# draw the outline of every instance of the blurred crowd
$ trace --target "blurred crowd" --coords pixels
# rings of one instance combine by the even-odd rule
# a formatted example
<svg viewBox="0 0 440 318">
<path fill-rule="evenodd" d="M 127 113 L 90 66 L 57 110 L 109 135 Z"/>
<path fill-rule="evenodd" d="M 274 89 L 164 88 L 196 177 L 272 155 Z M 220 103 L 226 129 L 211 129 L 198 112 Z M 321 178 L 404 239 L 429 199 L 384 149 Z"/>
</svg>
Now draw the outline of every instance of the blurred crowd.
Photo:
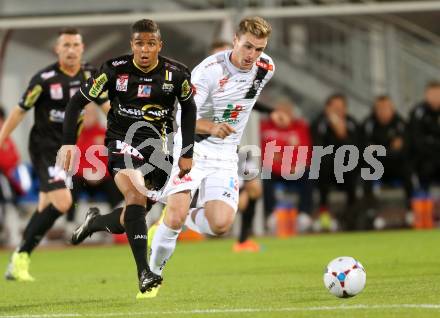
<svg viewBox="0 0 440 318">
<path fill-rule="evenodd" d="M 264 168 L 272 170 L 272 179 L 263 179 L 264 193 L 264 202 L 266 217 L 274 211 L 293 207 L 298 213 L 298 220 L 303 230 L 308 231 L 314 223 L 320 230 L 332 230 L 339 228 L 344 230 L 369 229 L 373 227 L 377 215 L 371 214 L 380 200 L 377 195 L 382 187 L 393 188 L 401 188 L 403 205 L 408 213 L 406 218 L 410 224 L 416 223 L 421 214 L 428 213 L 432 216 L 432 200 L 430 194 L 430 187 L 440 181 L 440 163 L 438 159 L 440 155 L 440 81 L 427 83 L 424 99 L 415 105 L 409 114 L 400 114 L 389 95 L 382 95 L 375 98 L 369 115 L 362 121 L 358 121 L 350 114 L 346 96 L 340 93 L 331 95 L 326 99 L 322 111 L 309 122 L 297 115 L 299 107 L 284 98 L 275 104 L 274 109 L 284 111 L 290 121 L 281 125 L 268 118 L 261 121 L 262 162 Z M 319 176 L 316 180 L 309 176 L 312 150 L 305 156 L 299 156 L 294 147 L 292 164 L 287 167 L 293 172 L 299 167 L 305 167 L 305 174 L 297 180 L 286 180 L 281 170 L 284 152 L 291 151 L 287 146 L 326 147 L 331 145 L 335 147 L 332 153 L 321 157 Z M 346 145 L 354 145 L 360 150 L 360 163 L 356 168 L 344 173 L 344 179 L 342 183 L 336 179 L 335 155 L 336 149 Z M 386 155 L 376 154 L 375 158 L 383 165 L 383 173 L 378 180 L 364 180 L 361 176 L 361 169 L 366 167 L 372 169 L 362 161 L 363 150 L 370 145 L 382 145 L 386 150 Z M 345 201 L 342 208 L 335 209 L 328 198 L 331 191 L 338 191 L 345 194 Z M 266 145 L 275 140 L 281 151 L 274 155 L 273 162 L 264 159 Z M 298 199 L 294 202 L 285 195 L 289 193 L 296 193 Z M 418 204 L 420 200 L 431 202 L 428 206 Z M 271 166 L 264 167 L 266 160 Z M 419 211 L 429 209 L 430 205 L 431 212 Z"/>
</svg>

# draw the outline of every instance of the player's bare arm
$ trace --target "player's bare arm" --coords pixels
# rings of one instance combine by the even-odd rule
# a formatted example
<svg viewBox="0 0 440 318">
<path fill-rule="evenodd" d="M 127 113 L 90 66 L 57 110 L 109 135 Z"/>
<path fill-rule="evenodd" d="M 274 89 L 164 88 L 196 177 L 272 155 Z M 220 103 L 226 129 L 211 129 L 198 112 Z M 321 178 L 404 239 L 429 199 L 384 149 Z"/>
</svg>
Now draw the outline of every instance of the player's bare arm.
<svg viewBox="0 0 440 318">
<path fill-rule="evenodd" d="M 196 123 L 196 133 L 203 134 L 209 134 L 212 136 L 217 137 L 223 139 L 232 134 L 236 132 L 234 128 L 230 125 L 227 123 L 215 123 L 209 120 L 205 119 L 199 119 Z"/>
<path fill-rule="evenodd" d="M 0 145 L 3 145 L 5 141 L 18 125 L 23 119 L 26 113 L 23 109 L 18 106 L 15 106 L 5 121 L 0 131 Z"/>
</svg>

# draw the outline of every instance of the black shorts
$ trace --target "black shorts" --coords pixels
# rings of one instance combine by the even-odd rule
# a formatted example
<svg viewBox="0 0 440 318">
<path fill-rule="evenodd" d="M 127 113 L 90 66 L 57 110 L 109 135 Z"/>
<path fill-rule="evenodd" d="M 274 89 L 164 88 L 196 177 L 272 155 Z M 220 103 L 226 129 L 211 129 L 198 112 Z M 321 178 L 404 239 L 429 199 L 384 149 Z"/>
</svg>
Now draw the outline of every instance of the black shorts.
<svg viewBox="0 0 440 318">
<path fill-rule="evenodd" d="M 30 156 L 33 167 L 37 174 L 39 181 L 39 192 L 48 192 L 60 189 L 66 188 L 66 175 L 65 171 L 61 168 L 55 166 L 57 154 L 58 149 L 45 149 L 34 145 L 29 148 Z"/>
<path fill-rule="evenodd" d="M 113 178 L 119 170 L 126 169 L 133 169 L 141 171 L 145 181 L 145 185 L 148 189 L 155 190 L 160 190 L 165 186 L 169 178 L 172 169 L 173 159 L 171 155 L 166 154 L 162 149 L 160 140 L 156 146 L 148 146 L 139 150 L 120 140 L 111 140 L 107 142 L 108 154 L 108 169 Z"/>
</svg>

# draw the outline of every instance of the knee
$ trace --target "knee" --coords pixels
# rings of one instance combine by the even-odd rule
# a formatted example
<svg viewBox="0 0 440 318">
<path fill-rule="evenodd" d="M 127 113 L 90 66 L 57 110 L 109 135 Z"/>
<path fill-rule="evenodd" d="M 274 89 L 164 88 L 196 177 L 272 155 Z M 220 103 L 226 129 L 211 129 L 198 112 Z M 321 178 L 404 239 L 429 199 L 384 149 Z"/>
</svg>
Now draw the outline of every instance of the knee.
<svg viewBox="0 0 440 318">
<path fill-rule="evenodd" d="M 213 233 L 217 236 L 221 236 L 226 234 L 229 230 L 232 224 L 233 220 L 225 219 L 223 220 L 219 220 L 212 224 L 210 224 L 210 227 Z"/>
<path fill-rule="evenodd" d="M 73 204 L 71 197 L 70 199 L 58 200 L 57 199 L 54 203 L 53 201 L 53 205 L 59 212 L 63 213 L 67 213 L 72 207 L 72 203 Z"/>
<path fill-rule="evenodd" d="M 173 229 L 177 230 L 181 228 L 184 225 L 188 211 L 183 207 L 179 206 L 167 206 L 167 209 L 165 215 L 165 222 L 167 226 Z"/>
</svg>

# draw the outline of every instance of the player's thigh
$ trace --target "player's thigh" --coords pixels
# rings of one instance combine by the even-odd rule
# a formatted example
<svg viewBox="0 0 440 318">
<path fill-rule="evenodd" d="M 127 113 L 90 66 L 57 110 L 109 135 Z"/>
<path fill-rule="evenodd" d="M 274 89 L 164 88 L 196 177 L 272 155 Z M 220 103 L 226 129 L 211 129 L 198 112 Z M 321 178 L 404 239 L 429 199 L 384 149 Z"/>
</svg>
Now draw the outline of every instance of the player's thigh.
<svg viewBox="0 0 440 318">
<path fill-rule="evenodd" d="M 205 208 L 205 214 L 212 229 L 222 233 L 228 230 L 234 219 L 238 206 L 239 193 L 237 172 L 234 170 L 230 170 L 226 169 L 209 175 L 204 179 L 199 193 L 201 201 Z"/>
<path fill-rule="evenodd" d="M 58 189 L 47 192 L 47 196 L 51 204 L 59 211 L 63 213 L 67 213 L 70 208 L 72 204 L 72 196 L 70 190 L 66 188 L 60 188 L 62 189 Z"/>
<path fill-rule="evenodd" d="M 49 198 L 47 194 L 47 192 L 39 192 L 38 205 L 37 209 L 41 212 L 42 211 L 48 206 L 50 205 L 50 201 Z"/>
<path fill-rule="evenodd" d="M 144 178 L 141 172 L 137 170 L 131 169 L 123 169 L 117 172 L 114 179 L 117 187 L 124 197 L 127 205 L 133 204 L 142 205 L 146 205 L 146 198 L 147 190 L 145 186 Z"/>
</svg>

